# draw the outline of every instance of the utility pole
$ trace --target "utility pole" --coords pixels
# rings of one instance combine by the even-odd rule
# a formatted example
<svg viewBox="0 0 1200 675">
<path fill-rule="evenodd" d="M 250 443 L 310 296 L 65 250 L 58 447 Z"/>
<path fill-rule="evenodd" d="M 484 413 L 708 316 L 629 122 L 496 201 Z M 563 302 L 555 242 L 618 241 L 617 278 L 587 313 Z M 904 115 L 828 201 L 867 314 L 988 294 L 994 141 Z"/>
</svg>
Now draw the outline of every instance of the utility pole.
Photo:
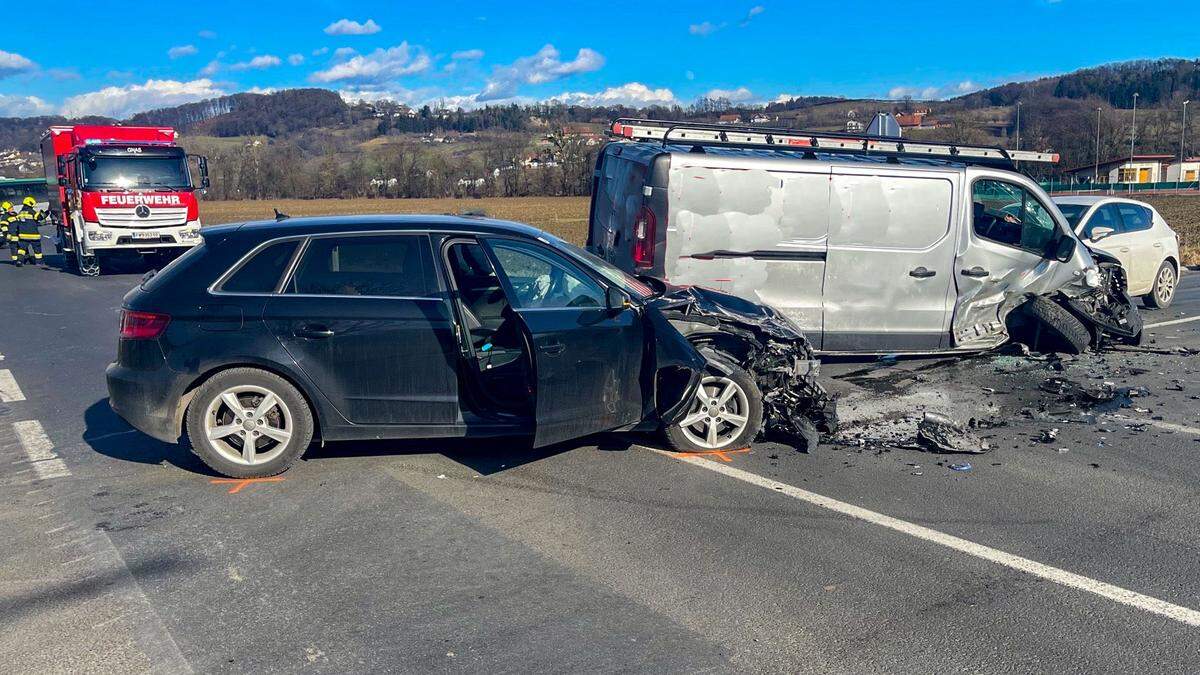
<svg viewBox="0 0 1200 675">
<path fill-rule="evenodd" d="M 1101 116 L 1102 108 L 1098 106 L 1097 111 L 1096 142 L 1094 161 L 1095 161 L 1094 178 L 1094 184 L 1098 187 L 1099 183 L 1098 176 L 1098 171 L 1100 155 Z"/>
<path fill-rule="evenodd" d="M 1133 172 L 1131 180 L 1129 182 L 1129 191 L 1132 192 L 1133 188 L 1133 183 L 1136 181 L 1137 175 L 1134 165 L 1135 139 L 1136 137 L 1136 109 L 1139 93 L 1133 93 L 1133 103 L 1131 127 L 1131 137 L 1129 171 Z"/>
<path fill-rule="evenodd" d="M 1178 171 L 1177 188 L 1179 188 L 1179 182 L 1183 182 L 1184 174 L 1185 148 L 1185 140 L 1187 120 L 1187 106 L 1190 100 L 1183 101 L 1183 107 L 1180 148 L 1180 162 Z"/>
<path fill-rule="evenodd" d="M 1016 103 L 1016 150 L 1020 151 L 1020 133 L 1021 129 L 1020 120 L 1020 112 L 1022 103 L 1019 99 Z"/>
</svg>

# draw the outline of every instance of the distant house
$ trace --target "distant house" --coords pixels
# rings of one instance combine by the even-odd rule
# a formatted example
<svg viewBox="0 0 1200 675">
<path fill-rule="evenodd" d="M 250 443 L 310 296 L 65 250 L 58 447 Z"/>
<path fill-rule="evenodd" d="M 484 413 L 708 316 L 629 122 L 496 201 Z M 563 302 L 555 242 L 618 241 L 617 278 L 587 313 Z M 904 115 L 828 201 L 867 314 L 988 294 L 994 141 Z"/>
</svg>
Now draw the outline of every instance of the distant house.
<svg viewBox="0 0 1200 675">
<path fill-rule="evenodd" d="M 718 124 L 725 125 L 732 125 L 741 124 L 741 119 L 739 114 L 723 114 L 718 119 Z"/>
<path fill-rule="evenodd" d="M 769 123 L 773 121 L 771 117 L 764 114 L 760 113 L 754 115 L 751 119 L 751 124 L 765 124 Z"/>
<path fill-rule="evenodd" d="M 914 112 L 895 115 L 895 119 L 902 129 L 919 128 L 930 128 L 940 126 L 938 122 L 929 116 L 931 112 L 928 108 L 914 110 Z"/>
<path fill-rule="evenodd" d="M 1200 178 L 1200 157 L 1187 157 L 1180 163 L 1174 163 L 1168 166 L 1165 179 L 1167 181 L 1172 181 L 1193 182 Z"/>
<path fill-rule="evenodd" d="M 845 126 L 845 131 L 851 133 L 860 133 L 864 131 L 865 127 L 863 123 L 855 119 L 848 119 Z"/>
<path fill-rule="evenodd" d="M 1176 179 L 1169 177 L 1170 166 L 1175 157 L 1169 154 L 1142 154 L 1110 159 L 1099 163 L 1098 168 L 1095 163 L 1066 170 L 1063 174 L 1079 182 L 1091 182 L 1095 179 L 1100 183 L 1154 183 Z M 1197 168 L 1197 161 L 1192 161 L 1191 168 L 1194 177 Z M 1185 181 L 1188 166 L 1185 161 Z"/>
</svg>

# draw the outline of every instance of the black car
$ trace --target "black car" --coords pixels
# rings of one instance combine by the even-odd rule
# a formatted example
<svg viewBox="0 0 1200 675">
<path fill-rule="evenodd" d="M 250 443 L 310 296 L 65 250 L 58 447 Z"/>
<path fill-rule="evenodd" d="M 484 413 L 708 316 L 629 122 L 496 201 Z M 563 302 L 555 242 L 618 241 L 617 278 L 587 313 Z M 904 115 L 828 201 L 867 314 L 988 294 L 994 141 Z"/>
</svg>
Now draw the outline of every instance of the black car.
<svg viewBox="0 0 1200 675">
<path fill-rule="evenodd" d="M 204 229 L 202 243 L 125 295 L 117 360 L 106 369 L 111 407 L 135 427 L 160 440 L 176 442 L 185 431 L 193 449 L 214 471 L 239 478 L 278 474 L 300 457 L 315 436 L 324 440 L 529 435 L 541 446 L 605 431 L 665 429 L 668 442 L 678 449 L 703 450 L 745 446 L 764 426 L 812 440 L 818 427 L 830 427 L 829 399 L 816 382 L 811 348 L 791 323 L 764 307 L 712 291 L 672 288 L 655 280 L 632 277 L 585 251 L 532 227 L 482 218 L 439 216 L 290 218 Z"/>
</svg>

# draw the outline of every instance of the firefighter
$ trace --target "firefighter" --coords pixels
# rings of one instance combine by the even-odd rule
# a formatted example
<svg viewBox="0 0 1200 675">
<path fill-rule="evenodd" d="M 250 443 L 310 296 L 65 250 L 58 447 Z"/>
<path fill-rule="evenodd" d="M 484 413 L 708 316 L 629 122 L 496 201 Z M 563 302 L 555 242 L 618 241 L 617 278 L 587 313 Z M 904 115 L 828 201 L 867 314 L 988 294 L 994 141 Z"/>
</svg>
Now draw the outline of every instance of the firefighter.
<svg viewBox="0 0 1200 675">
<path fill-rule="evenodd" d="M 46 216 L 36 208 L 36 200 L 31 196 L 26 196 L 22 203 L 24 207 L 17 217 L 17 265 L 20 266 L 24 262 L 43 264 L 40 227 Z"/>
<path fill-rule="evenodd" d="M 15 264 L 17 260 L 16 225 L 16 212 L 11 202 L 6 200 L 0 203 L 0 245 L 8 248 L 10 252 L 10 259 Z"/>
</svg>

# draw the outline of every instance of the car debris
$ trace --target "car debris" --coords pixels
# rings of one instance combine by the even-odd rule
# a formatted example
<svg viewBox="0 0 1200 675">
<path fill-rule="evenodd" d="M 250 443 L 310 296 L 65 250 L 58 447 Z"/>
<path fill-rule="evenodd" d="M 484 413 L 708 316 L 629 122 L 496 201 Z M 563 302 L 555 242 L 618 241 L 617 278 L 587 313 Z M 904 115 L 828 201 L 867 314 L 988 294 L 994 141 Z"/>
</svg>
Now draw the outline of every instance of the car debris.
<svg viewBox="0 0 1200 675">
<path fill-rule="evenodd" d="M 968 462 L 963 462 L 961 463 L 955 463 L 948 466 L 951 470 L 961 472 L 967 472 L 973 469 L 972 465 Z"/>
<path fill-rule="evenodd" d="M 752 374 L 763 397 L 763 433 L 800 443 L 809 451 L 819 443 L 819 432 L 832 433 L 837 429 L 836 401 L 817 380 L 819 365 L 811 345 L 795 324 L 769 307 L 753 304 L 732 296 L 696 287 L 671 288 L 654 301 L 655 306 L 676 329 L 705 356 L 711 366 L 719 370 L 726 364 L 734 364 Z"/>
<path fill-rule="evenodd" d="M 961 425 L 944 415 L 932 412 L 926 412 L 917 427 L 917 443 L 923 448 L 932 452 L 949 454 L 954 453 L 981 454 L 991 450 L 990 445 L 977 437 Z"/>
</svg>

